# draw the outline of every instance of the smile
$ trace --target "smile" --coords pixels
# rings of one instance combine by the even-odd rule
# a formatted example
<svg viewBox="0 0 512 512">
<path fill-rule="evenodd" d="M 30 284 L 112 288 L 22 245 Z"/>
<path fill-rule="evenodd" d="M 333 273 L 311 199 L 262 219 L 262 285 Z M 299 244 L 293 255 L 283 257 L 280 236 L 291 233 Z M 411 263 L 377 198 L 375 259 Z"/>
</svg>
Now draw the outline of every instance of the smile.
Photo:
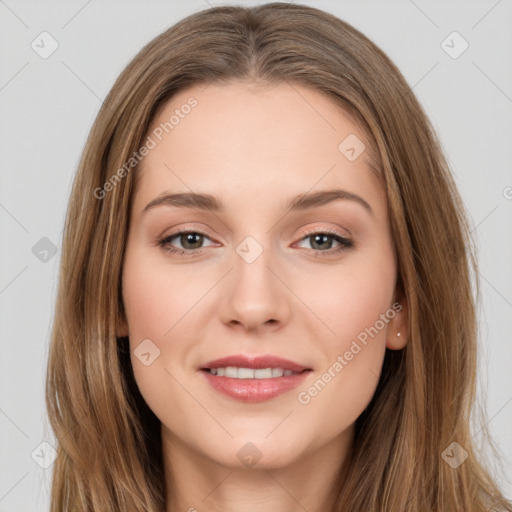
<svg viewBox="0 0 512 512">
<path fill-rule="evenodd" d="M 238 379 L 259 379 L 276 378 L 293 375 L 297 375 L 299 373 L 293 371 L 281 368 L 266 368 L 256 369 L 240 367 L 229 366 L 227 367 L 222 367 L 207 369 L 212 375 L 223 376 Z"/>
</svg>

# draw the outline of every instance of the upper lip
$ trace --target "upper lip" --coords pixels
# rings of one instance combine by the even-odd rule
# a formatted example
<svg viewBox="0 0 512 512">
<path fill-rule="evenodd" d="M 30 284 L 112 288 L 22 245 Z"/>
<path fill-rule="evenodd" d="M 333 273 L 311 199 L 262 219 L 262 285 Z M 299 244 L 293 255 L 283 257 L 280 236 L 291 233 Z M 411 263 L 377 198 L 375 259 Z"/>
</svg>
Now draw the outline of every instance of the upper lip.
<svg viewBox="0 0 512 512">
<path fill-rule="evenodd" d="M 284 370 L 290 370 L 294 372 L 299 373 L 305 370 L 310 370 L 312 369 L 292 361 L 276 356 L 271 355 L 249 356 L 241 354 L 239 355 L 233 355 L 213 360 L 203 365 L 200 369 L 223 368 L 230 366 L 254 369 L 275 368 L 281 368 Z"/>
</svg>

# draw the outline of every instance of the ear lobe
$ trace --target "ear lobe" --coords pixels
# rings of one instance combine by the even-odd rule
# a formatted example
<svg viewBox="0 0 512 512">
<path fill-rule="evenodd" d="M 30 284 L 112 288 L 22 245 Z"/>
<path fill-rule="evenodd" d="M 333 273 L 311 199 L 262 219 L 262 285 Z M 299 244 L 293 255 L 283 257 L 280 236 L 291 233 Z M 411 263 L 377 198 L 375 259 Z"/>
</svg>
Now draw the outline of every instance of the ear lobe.
<svg viewBox="0 0 512 512">
<path fill-rule="evenodd" d="M 391 350 L 401 350 L 406 346 L 409 337 L 408 306 L 405 296 L 402 294 L 393 305 L 393 308 L 395 312 L 395 316 L 390 321 L 388 327 L 386 339 L 386 347 Z"/>
</svg>

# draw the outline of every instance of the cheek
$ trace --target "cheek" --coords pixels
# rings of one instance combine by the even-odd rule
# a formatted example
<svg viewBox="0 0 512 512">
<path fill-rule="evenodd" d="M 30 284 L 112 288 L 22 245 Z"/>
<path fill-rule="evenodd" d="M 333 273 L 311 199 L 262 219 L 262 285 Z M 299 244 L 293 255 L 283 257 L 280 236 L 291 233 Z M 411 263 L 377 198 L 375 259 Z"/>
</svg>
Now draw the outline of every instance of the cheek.
<svg viewBox="0 0 512 512">
<path fill-rule="evenodd" d="M 161 394 L 158 390 L 166 389 L 170 384 L 171 377 L 166 372 L 170 355 L 167 340 L 172 338 L 174 325 L 180 317 L 180 299 L 175 290 L 170 288 L 161 269 L 151 263 L 150 259 L 140 251 L 128 248 L 123 269 L 122 288 L 122 295 L 129 331 L 130 356 L 135 379 L 140 391 L 148 405 L 154 411 L 162 406 L 155 402 Z M 174 344 L 175 349 L 180 344 Z"/>
<path fill-rule="evenodd" d="M 122 282 L 123 299 L 129 330 L 129 340 L 132 366 L 136 382 L 143 397 L 148 405 L 159 418 L 164 418 L 173 404 L 189 397 L 179 384 L 192 366 L 191 357 L 195 353 L 190 349 L 204 334 L 204 308 L 213 295 L 204 298 L 211 285 L 205 277 L 205 271 L 197 271 L 186 265 L 176 266 L 163 262 L 161 256 L 155 258 L 155 251 L 128 246 L 125 259 Z M 149 356 L 138 358 L 143 353 L 149 353 Z M 194 410 L 194 404 L 192 400 L 188 405 Z M 151 362 L 147 366 L 143 362 Z"/>
<path fill-rule="evenodd" d="M 337 334 L 317 340 L 323 356 L 323 363 L 298 392 L 297 400 L 301 409 L 302 424 L 306 436 L 316 436 L 314 444 L 319 446 L 349 428 L 363 412 L 373 397 L 379 380 L 386 348 L 386 323 L 379 318 L 386 310 L 387 301 L 382 293 L 371 293 L 371 288 L 366 290 L 360 288 L 358 297 L 352 297 L 355 303 L 351 306 L 349 315 L 341 309 L 341 313 L 331 317 L 333 327 Z"/>
<path fill-rule="evenodd" d="M 377 256 L 348 259 L 337 268 L 331 268 L 323 271 L 321 275 L 315 275 L 308 278 L 308 282 L 300 285 L 309 307 L 323 323 L 320 341 L 329 355 L 340 350 L 360 335 L 363 339 L 367 329 L 375 325 L 381 315 L 386 313 L 392 305 L 396 275 L 392 251 L 376 251 Z M 385 335 L 387 323 L 378 322 L 377 327 Z"/>
<path fill-rule="evenodd" d="M 330 275 L 323 287 L 317 286 L 310 298 L 318 315 L 329 329 L 322 329 L 322 335 L 317 337 L 318 348 L 323 357 L 318 370 L 301 389 L 297 399 L 310 414 L 310 417 L 324 418 L 322 424 L 328 436 L 352 424 L 368 405 L 375 391 L 379 379 L 386 348 L 386 336 L 389 323 L 396 313 L 391 307 L 395 283 L 393 252 L 381 252 L 381 257 L 374 260 L 373 265 L 367 260 L 364 265 L 343 269 Z M 322 411 L 330 410 L 328 422 Z"/>
<path fill-rule="evenodd" d="M 127 255 L 123 271 L 123 299 L 130 332 L 130 340 L 134 343 L 146 338 L 158 340 L 167 339 L 174 325 L 185 312 L 185 302 L 189 302 L 190 290 L 184 289 L 178 272 L 174 272 L 172 278 L 164 266 L 155 264 L 143 251 L 132 250 Z"/>
</svg>

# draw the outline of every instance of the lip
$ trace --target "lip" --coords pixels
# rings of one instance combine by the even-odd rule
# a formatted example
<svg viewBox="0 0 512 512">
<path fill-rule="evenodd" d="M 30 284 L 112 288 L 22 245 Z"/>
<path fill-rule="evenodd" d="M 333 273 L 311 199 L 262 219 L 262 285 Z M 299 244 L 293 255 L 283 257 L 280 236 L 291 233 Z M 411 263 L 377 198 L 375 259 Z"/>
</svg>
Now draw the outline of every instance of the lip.
<svg viewBox="0 0 512 512">
<path fill-rule="evenodd" d="M 237 400 L 245 402 L 261 402 L 275 397 L 298 386 L 306 377 L 311 372 L 306 370 L 302 373 L 288 376 L 264 379 L 237 379 L 214 375 L 205 370 L 201 372 L 205 377 L 211 386 L 217 391 Z"/>
<path fill-rule="evenodd" d="M 261 402 L 271 399 L 296 387 L 308 376 L 312 369 L 289 360 L 280 357 L 268 355 L 256 356 L 235 355 L 214 360 L 207 363 L 199 369 L 213 389 L 236 400 L 246 402 Z M 207 369 L 232 366 L 255 369 L 262 368 L 281 368 L 285 370 L 290 370 L 297 373 L 292 375 L 265 379 L 238 379 L 215 375 L 211 374 Z"/>
<path fill-rule="evenodd" d="M 297 373 L 301 373 L 305 370 L 310 370 L 312 369 L 292 361 L 276 356 L 271 355 L 249 356 L 241 354 L 239 355 L 233 355 L 211 361 L 202 365 L 200 369 L 207 369 L 231 366 L 254 369 L 263 368 L 281 368 L 284 370 L 290 370 Z"/>
</svg>

